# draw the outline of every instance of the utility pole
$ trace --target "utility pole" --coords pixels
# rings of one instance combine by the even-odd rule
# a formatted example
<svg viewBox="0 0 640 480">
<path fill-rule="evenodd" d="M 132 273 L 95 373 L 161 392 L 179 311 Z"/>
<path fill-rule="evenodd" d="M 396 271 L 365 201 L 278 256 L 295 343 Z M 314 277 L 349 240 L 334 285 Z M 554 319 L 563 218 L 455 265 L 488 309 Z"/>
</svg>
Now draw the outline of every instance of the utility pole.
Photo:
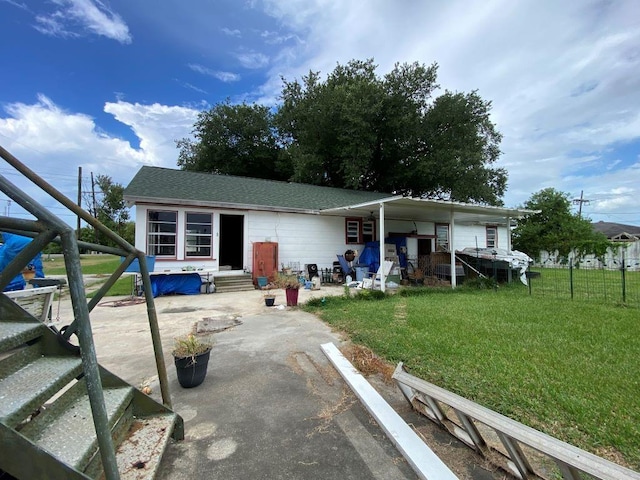
<svg viewBox="0 0 640 480">
<path fill-rule="evenodd" d="M 96 205 L 95 186 L 93 172 L 91 172 L 91 187 L 92 191 L 93 209 L 93 215 L 97 220 L 97 209 Z M 97 245 L 98 241 L 98 233 L 97 229 L 94 228 L 94 240 Z"/>
<path fill-rule="evenodd" d="M 573 204 L 575 205 L 579 205 L 578 211 L 578 215 L 580 219 L 581 217 L 582 205 L 585 204 L 589 205 L 590 201 L 591 200 L 585 199 L 583 197 L 583 191 L 581 190 L 580 198 L 578 199 L 573 199 Z"/>
<path fill-rule="evenodd" d="M 82 168 L 80 165 L 78 168 L 78 184 L 77 203 L 80 208 L 82 207 Z M 81 219 L 79 215 L 77 218 L 77 225 L 76 238 L 79 239 L 80 237 L 81 223 Z"/>
</svg>

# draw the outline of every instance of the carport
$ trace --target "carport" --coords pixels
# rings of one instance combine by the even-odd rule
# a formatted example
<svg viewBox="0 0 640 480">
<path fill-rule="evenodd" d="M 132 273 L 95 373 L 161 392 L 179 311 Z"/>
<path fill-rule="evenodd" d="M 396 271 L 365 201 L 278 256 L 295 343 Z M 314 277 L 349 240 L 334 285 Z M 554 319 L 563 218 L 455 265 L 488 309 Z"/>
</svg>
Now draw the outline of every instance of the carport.
<svg viewBox="0 0 640 480">
<path fill-rule="evenodd" d="M 447 223 L 449 227 L 449 246 L 455 246 L 456 226 L 471 225 L 493 225 L 506 227 L 507 233 L 507 250 L 511 251 L 511 238 L 510 231 L 514 221 L 523 217 L 538 212 L 530 210 L 481 205 L 441 200 L 425 199 L 400 196 L 393 196 L 379 200 L 330 209 L 321 210 L 320 215 L 344 215 L 346 211 L 355 216 L 366 217 L 377 213 L 378 239 L 385 239 L 385 220 L 395 220 L 417 222 Z M 455 247 L 450 249 L 450 272 L 455 272 Z M 380 258 L 384 259 L 384 241 L 380 241 Z M 451 287 L 456 288 L 456 275 L 451 275 Z M 385 289 L 384 273 L 381 279 L 381 290 Z"/>
</svg>

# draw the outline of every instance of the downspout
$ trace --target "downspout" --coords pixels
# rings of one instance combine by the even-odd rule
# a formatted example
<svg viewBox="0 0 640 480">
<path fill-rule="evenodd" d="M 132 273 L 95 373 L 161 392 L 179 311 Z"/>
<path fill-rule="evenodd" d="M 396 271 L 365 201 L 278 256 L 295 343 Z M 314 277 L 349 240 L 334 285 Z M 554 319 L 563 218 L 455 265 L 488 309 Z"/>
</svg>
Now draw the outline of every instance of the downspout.
<svg viewBox="0 0 640 480">
<path fill-rule="evenodd" d="M 452 207 L 450 214 L 450 260 L 450 265 L 451 283 L 452 289 L 456 288 L 455 250 L 454 243 L 455 234 L 454 236 L 455 229 L 454 222 L 454 212 Z"/>
<path fill-rule="evenodd" d="M 385 292 L 386 277 L 384 271 L 383 267 L 385 259 L 385 240 L 384 231 L 385 233 L 384 203 L 379 203 L 379 215 L 380 219 L 379 226 L 379 239 L 380 271 L 381 291 Z M 375 276 L 374 278 L 374 284 L 375 282 Z"/>
</svg>

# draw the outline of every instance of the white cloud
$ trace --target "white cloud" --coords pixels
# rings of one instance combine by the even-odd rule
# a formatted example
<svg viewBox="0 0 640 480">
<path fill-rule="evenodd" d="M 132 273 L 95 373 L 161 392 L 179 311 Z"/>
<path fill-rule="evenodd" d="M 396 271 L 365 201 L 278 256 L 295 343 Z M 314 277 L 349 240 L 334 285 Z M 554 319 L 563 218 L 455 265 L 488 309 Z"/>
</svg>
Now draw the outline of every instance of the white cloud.
<svg viewBox="0 0 640 480">
<path fill-rule="evenodd" d="M 110 102 L 105 103 L 104 111 L 111 114 L 120 122 L 129 126 L 140 140 L 140 151 L 144 153 L 143 161 L 148 164 L 171 167 L 176 167 L 177 153 L 175 145 L 176 140 L 188 136 L 197 117 L 198 111 L 191 108 L 176 106 L 167 106 L 156 103 L 149 105 L 119 101 L 114 103 Z"/>
<path fill-rule="evenodd" d="M 221 81 L 226 83 L 239 81 L 241 78 L 241 76 L 235 73 L 216 70 L 197 64 L 188 64 L 188 67 L 195 72 L 215 78 Z"/>
<path fill-rule="evenodd" d="M 52 0 L 58 9 L 50 13 L 41 13 L 36 16 L 36 29 L 44 34 L 61 37 L 77 37 L 84 33 L 90 33 L 112 39 L 124 44 L 131 43 L 132 38 L 127 25 L 119 15 L 110 10 L 108 6 L 99 0 Z"/>
<path fill-rule="evenodd" d="M 230 29 L 225 27 L 220 30 L 226 35 L 239 38 L 241 37 L 241 33 L 240 30 L 236 29 Z"/>
<path fill-rule="evenodd" d="M 24 3 L 13 0 L 0 0 L 1 1 L 2 1 L 9 4 L 21 9 L 27 11 L 29 10 L 28 6 Z"/>
<path fill-rule="evenodd" d="M 288 33 L 286 35 L 276 31 L 270 31 L 267 30 L 260 32 L 260 36 L 267 44 L 274 45 L 279 45 L 292 40 L 300 41 L 299 37 L 296 35 Z"/>
<path fill-rule="evenodd" d="M 186 88 L 188 88 L 202 94 L 208 94 L 208 92 L 190 83 L 186 82 L 180 84 Z"/>
<path fill-rule="evenodd" d="M 258 69 L 263 68 L 267 66 L 269 62 L 269 57 L 262 53 L 252 51 L 246 52 L 237 53 L 236 57 L 243 67 L 251 69 Z"/>
<path fill-rule="evenodd" d="M 111 114 L 120 122 L 130 127 L 139 139 L 140 147 L 135 149 L 128 141 L 100 130 L 97 126 L 94 119 L 84 114 L 65 111 L 44 95 L 39 95 L 36 104 L 13 103 L 5 107 L 7 115 L 0 117 L 0 136 L 3 146 L 29 167 L 70 198 L 77 197 L 77 168 L 82 165 L 85 176 L 90 173 L 110 175 L 114 181 L 126 185 L 142 165 L 152 165 L 175 168 L 178 154 L 174 141 L 189 135 L 199 110 L 184 107 L 155 104 L 145 105 L 121 101 L 105 103 L 104 111 Z M 9 178 L 46 206 L 51 201 L 48 197 L 27 184 L 17 176 L 13 175 Z M 2 174 L 8 173 L 4 168 Z"/>
<path fill-rule="evenodd" d="M 439 82 L 443 88 L 460 91 L 478 90 L 481 96 L 493 102 L 493 119 L 504 136 L 499 164 L 509 170 L 509 187 L 504 203 L 509 206 L 521 204 L 533 193 L 548 185 L 574 194 L 610 191 L 617 185 L 627 185 L 640 197 L 638 168 L 627 161 L 606 170 L 615 160 L 608 157 L 620 144 L 640 142 L 640 32 L 637 22 L 637 4 L 634 0 L 578 2 L 488 0 L 480 1 L 455 0 L 437 5 L 430 2 L 395 3 L 381 0 L 342 2 L 322 0 L 263 1 L 253 4 L 278 22 L 280 35 L 297 35 L 301 42 L 284 44 L 270 59 L 269 79 L 253 94 L 258 101 L 273 103 L 281 89 L 280 77 L 299 79 L 310 70 L 320 71 L 323 76 L 332 71 L 337 62 L 374 57 L 381 75 L 388 72 L 395 62 L 439 63 Z M 617 211 L 638 211 L 627 193 L 622 201 L 619 197 Z M 640 225 L 640 213 L 634 217 Z"/>
</svg>

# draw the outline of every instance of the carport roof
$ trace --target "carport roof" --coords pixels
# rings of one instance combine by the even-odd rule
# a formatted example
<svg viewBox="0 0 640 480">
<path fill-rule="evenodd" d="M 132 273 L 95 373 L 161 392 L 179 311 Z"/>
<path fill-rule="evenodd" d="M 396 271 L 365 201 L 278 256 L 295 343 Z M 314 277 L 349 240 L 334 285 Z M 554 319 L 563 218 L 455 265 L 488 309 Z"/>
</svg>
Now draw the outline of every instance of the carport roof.
<svg viewBox="0 0 640 480">
<path fill-rule="evenodd" d="M 521 218 L 533 211 L 436 200 L 429 200 L 397 196 L 386 193 L 368 192 L 261 179 L 196 172 L 156 167 L 143 166 L 124 190 L 124 198 L 130 204 L 150 204 L 172 206 L 177 205 L 276 211 L 359 217 L 376 216 L 382 203 L 385 207 L 385 218 L 390 219 L 449 223 L 452 213 L 455 222 L 481 222 L 489 224 L 506 224 L 506 218 Z"/>
<path fill-rule="evenodd" d="M 426 221 L 440 223 L 450 223 L 452 216 L 456 223 L 463 223 L 506 224 L 506 218 L 517 219 L 538 211 L 471 204 L 467 203 L 396 196 L 376 201 L 324 210 L 322 214 L 339 213 L 343 216 L 347 211 L 356 216 L 362 216 L 375 215 L 379 211 L 380 205 L 384 203 L 385 219 L 416 221 Z"/>
</svg>

